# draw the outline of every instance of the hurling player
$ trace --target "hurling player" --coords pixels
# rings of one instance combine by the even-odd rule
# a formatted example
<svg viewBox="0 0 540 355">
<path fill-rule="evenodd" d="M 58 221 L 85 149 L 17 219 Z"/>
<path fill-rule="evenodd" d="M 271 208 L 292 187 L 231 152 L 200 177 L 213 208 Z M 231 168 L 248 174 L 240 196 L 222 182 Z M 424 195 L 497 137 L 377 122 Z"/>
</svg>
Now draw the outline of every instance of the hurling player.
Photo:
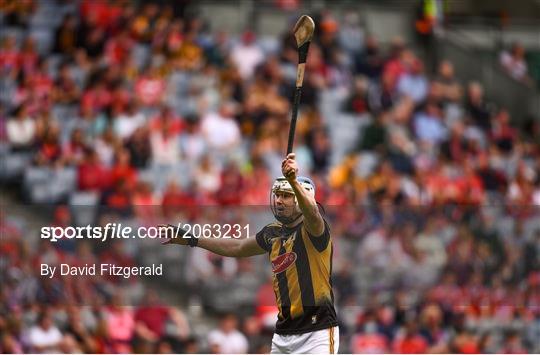
<svg viewBox="0 0 540 355">
<path fill-rule="evenodd" d="M 236 257 L 244 257 L 267 253 L 272 267 L 273 286 L 279 311 L 275 332 L 272 341 L 271 353 L 338 353 L 339 334 L 333 296 L 331 278 L 333 248 L 328 224 L 323 218 L 315 198 L 315 185 L 311 179 L 297 176 L 298 169 L 295 156 L 292 152 L 282 163 L 283 176 L 274 181 L 271 192 L 271 209 L 277 221 L 267 225 L 256 234 L 255 238 L 240 239 L 196 238 L 179 238 L 169 239 L 163 244 L 177 244 L 203 248 L 223 256 Z"/>
</svg>

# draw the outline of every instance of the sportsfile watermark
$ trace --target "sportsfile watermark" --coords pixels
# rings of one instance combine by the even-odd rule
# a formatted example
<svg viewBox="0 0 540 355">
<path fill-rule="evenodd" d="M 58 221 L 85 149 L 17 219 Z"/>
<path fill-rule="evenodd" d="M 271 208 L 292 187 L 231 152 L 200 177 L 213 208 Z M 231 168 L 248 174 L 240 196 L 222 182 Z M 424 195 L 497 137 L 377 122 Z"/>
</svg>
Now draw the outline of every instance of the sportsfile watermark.
<svg viewBox="0 0 540 355">
<path fill-rule="evenodd" d="M 56 242 L 63 239 L 87 239 L 105 242 L 110 239 L 147 239 L 206 238 L 241 239 L 250 237 L 250 224 L 197 224 L 179 223 L 175 225 L 140 227 L 135 228 L 121 223 L 108 223 L 103 226 L 93 226 L 89 225 L 83 226 L 54 227 L 52 226 L 42 227 L 40 233 L 40 238 Z"/>
</svg>

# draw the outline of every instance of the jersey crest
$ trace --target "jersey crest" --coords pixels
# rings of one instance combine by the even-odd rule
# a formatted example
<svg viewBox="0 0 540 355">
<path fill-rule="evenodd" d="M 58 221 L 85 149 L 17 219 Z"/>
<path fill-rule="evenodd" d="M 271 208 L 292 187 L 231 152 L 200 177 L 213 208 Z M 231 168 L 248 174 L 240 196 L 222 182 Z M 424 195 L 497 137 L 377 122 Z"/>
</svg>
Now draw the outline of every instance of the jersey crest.
<svg viewBox="0 0 540 355">
<path fill-rule="evenodd" d="M 297 254 L 294 252 L 289 252 L 280 255 L 271 261 L 273 274 L 277 274 L 280 273 L 286 270 L 294 264 L 297 259 Z"/>
</svg>

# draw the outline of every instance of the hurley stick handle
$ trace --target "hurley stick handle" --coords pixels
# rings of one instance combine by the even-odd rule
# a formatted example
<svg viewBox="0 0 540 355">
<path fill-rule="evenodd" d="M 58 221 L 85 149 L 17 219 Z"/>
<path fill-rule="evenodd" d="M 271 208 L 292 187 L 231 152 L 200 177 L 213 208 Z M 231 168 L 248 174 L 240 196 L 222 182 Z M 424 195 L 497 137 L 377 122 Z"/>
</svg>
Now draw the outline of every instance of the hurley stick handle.
<svg viewBox="0 0 540 355">
<path fill-rule="evenodd" d="M 302 87 L 301 86 L 297 86 L 295 90 L 293 105 L 292 116 L 290 124 L 289 135 L 288 140 L 287 151 L 287 155 L 292 152 L 294 141 L 296 125 L 298 112 L 298 108 L 300 100 Z"/>
</svg>

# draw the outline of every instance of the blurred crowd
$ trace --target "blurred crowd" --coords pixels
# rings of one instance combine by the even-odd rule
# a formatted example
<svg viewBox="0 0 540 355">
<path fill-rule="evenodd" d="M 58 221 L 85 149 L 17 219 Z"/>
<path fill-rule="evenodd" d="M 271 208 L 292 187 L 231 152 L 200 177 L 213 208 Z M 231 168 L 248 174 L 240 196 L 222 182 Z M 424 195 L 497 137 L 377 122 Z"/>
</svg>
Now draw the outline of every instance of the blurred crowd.
<svg viewBox="0 0 540 355">
<path fill-rule="evenodd" d="M 500 52 L 499 58 L 499 62 L 502 67 L 511 77 L 528 85 L 533 86 L 533 80 L 529 72 L 528 65 L 525 59 L 525 50 L 523 46 L 519 43 L 514 43 L 508 50 L 504 50 Z"/>
<path fill-rule="evenodd" d="M 336 248 L 334 256 L 334 286 L 341 325 L 342 349 L 357 353 L 388 352 L 540 352 L 540 120 L 524 121 L 485 97 L 482 82 L 462 82 L 449 61 L 441 60 L 434 73 L 429 73 L 413 47 L 398 38 L 383 46 L 354 12 L 338 20 L 325 10 L 314 15 L 317 31 L 309 52 L 295 147 L 302 174 L 311 176 L 317 185 L 317 198 L 327 209 Z M 195 220 L 201 206 L 266 206 L 272 179 L 280 174 L 280 163 L 286 146 L 290 105 L 295 83 L 297 55 L 294 39 L 287 31 L 279 38 L 259 37 L 250 29 L 237 36 L 212 27 L 202 18 L 182 7 L 120 0 L 98 1 L 51 1 L 46 3 L 65 16 L 53 26 L 51 44 L 43 51 L 28 30 L 31 18 L 44 3 L 29 0 L 1 2 L 2 25 L 23 36 L 2 35 L 0 46 L 0 134 L 9 152 L 30 155 L 28 167 L 76 171 L 76 192 L 91 192 L 100 204 L 116 215 L 150 225 L 163 216 L 170 220 L 187 210 Z M 194 322 L 182 309 L 167 306 L 154 292 L 142 290 L 137 306 L 123 307 L 121 290 L 127 286 L 118 280 L 100 280 L 87 285 L 70 278 L 48 281 L 31 270 L 43 260 L 111 260 L 124 265 L 134 264 L 119 247 L 94 252 L 86 243 L 78 247 L 44 242 L 32 251 L 24 242 L 24 228 L 2 214 L 1 271 L 7 282 L 0 285 L 0 349 L 5 352 L 34 351 L 61 352 L 268 352 L 273 296 L 266 282 L 247 292 L 254 302 L 253 314 L 238 316 L 238 312 L 222 315 L 218 327 L 207 334 L 193 332 Z M 198 249 L 194 283 L 214 283 L 254 272 L 247 261 L 223 260 Z M 55 223 L 64 224 L 65 201 L 59 201 Z M 504 58 L 500 61 L 519 76 L 521 70 Z M 75 299 L 85 307 L 66 302 Z M 130 286 L 143 287 L 138 279 Z"/>
</svg>

